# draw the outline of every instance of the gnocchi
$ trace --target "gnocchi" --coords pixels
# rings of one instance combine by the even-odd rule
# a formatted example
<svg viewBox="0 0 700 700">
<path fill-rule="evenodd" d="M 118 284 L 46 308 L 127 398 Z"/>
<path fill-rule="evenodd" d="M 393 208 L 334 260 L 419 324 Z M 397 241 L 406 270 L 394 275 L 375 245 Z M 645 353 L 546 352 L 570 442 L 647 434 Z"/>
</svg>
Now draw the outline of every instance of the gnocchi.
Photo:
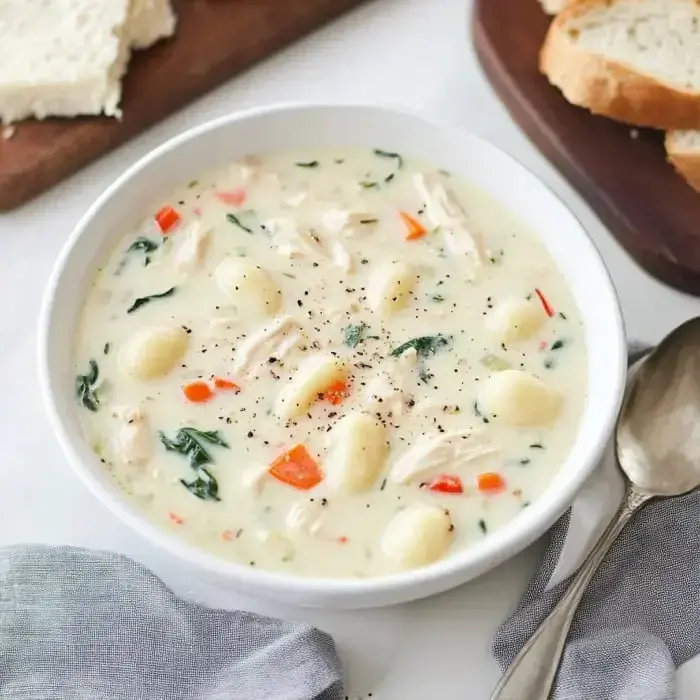
<svg viewBox="0 0 700 700">
<path fill-rule="evenodd" d="M 450 516 L 447 510 L 436 505 L 421 504 L 410 505 L 397 513 L 389 523 L 382 536 L 381 548 L 384 555 L 397 569 L 409 569 L 428 565 L 443 557 L 449 547 L 452 538 L 453 526 Z"/>
<path fill-rule="evenodd" d="M 275 412 L 278 417 L 284 420 L 289 420 L 297 417 L 305 412 L 332 383 L 345 381 L 347 373 L 347 366 L 333 355 L 317 355 L 308 358 L 303 361 L 289 383 L 280 392 L 277 398 Z"/>
<path fill-rule="evenodd" d="M 236 306 L 237 310 L 241 313 L 272 316 L 277 312 L 282 302 L 280 289 L 276 286 L 269 274 L 261 266 L 250 263 L 243 259 L 232 257 L 227 257 L 219 263 L 214 274 L 219 287 Z"/>
<path fill-rule="evenodd" d="M 328 487 L 334 491 L 349 493 L 358 493 L 368 490 L 373 485 L 383 468 L 388 449 L 386 431 L 381 422 L 366 413 L 358 412 L 349 412 L 335 424 L 329 434 L 329 448 L 325 462 Z"/>
<path fill-rule="evenodd" d="M 368 302 L 372 311 L 382 314 L 390 314 L 399 310 L 407 304 L 416 280 L 414 270 L 407 264 L 400 261 L 393 261 L 378 267 L 369 280 L 367 296 Z"/>
<path fill-rule="evenodd" d="M 534 304 L 531 300 L 521 299 L 509 299 L 499 304 L 488 317 L 486 322 L 489 329 L 500 341 L 507 343 L 525 340 L 537 333 L 544 324 L 547 318 L 541 307 Z"/>
<path fill-rule="evenodd" d="M 479 401 L 481 409 L 510 424 L 520 426 L 543 426 L 552 423 L 556 418 L 561 408 L 562 400 L 560 393 L 532 374 L 519 370 L 506 370 L 492 374 L 481 391 Z"/>
<path fill-rule="evenodd" d="M 129 338 L 121 351 L 121 364 L 126 373 L 140 380 L 146 380 L 161 377 L 169 373 L 180 361 L 187 350 L 188 344 L 188 335 L 182 327 L 174 326 L 172 327 L 159 327 L 147 328 L 137 332 Z"/>
</svg>

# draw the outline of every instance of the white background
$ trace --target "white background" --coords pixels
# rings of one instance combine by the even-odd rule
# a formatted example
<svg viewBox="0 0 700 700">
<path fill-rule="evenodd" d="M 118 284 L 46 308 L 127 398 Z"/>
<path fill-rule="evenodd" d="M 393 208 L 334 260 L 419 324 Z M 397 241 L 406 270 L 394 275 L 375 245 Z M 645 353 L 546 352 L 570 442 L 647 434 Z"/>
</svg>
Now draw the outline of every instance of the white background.
<svg viewBox="0 0 700 700">
<path fill-rule="evenodd" d="M 675 292 L 653 281 L 630 261 L 585 205 L 523 137 L 486 84 L 469 43 L 469 3 L 462 0 L 375 0 L 248 72 L 16 212 L 0 216 L 0 388 L 0 544 L 27 541 L 65 543 L 120 551 L 145 562 L 178 592 L 219 607 L 243 607 L 310 621 L 334 633 L 346 668 L 349 694 L 353 700 L 371 691 L 373 700 L 486 699 L 499 673 L 489 656 L 490 635 L 516 602 L 536 562 L 536 547 L 475 582 L 431 600 L 389 609 L 348 613 L 325 613 L 284 609 L 241 598 L 202 582 L 166 554 L 156 551 L 104 510 L 72 474 L 48 426 L 40 401 L 35 373 L 36 320 L 42 292 L 54 259 L 72 227 L 93 199 L 130 164 L 157 145 L 186 128 L 237 109 L 271 102 L 307 99 L 390 103 L 422 109 L 486 137 L 518 158 L 550 184 L 569 203 L 594 238 L 607 261 L 620 294 L 630 337 L 653 342 L 678 323 L 700 311 L 700 301 Z M 699 696 L 700 662 L 691 662 L 679 672 L 680 700 Z"/>
</svg>

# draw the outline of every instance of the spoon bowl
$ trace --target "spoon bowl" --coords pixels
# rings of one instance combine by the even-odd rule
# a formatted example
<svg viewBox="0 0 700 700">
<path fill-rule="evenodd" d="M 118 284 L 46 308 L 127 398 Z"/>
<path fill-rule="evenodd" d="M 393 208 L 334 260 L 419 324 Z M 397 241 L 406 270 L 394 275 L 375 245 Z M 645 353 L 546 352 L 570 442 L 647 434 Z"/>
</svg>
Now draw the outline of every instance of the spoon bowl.
<svg viewBox="0 0 700 700">
<path fill-rule="evenodd" d="M 620 467 L 636 490 L 649 497 L 666 497 L 684 494 L 700 486 L 700 317 L 685 323 L 668 335 L 660 345 L 642 361 L 623 404 L 616 432 L 616 449 Z"/>
</svg>

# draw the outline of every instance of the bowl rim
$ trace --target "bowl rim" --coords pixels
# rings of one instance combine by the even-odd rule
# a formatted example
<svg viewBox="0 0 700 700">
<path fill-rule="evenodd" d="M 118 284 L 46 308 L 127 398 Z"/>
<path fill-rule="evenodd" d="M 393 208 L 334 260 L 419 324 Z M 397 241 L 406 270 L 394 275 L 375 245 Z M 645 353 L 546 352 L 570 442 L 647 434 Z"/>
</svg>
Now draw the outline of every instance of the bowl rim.
<svg viewBox="0 0 700 700">
<path fill-rule="evenodd" d="M 348 102 L 288 101 L 236 111 L 190 128 L 165 141 L 134 162 L 102 192 L 81 217 L 64 244 L 55 262 L 43 296 L 39 318 L 37 355 L 39 384 L 49 421 L 72 468 L 87 487 L 110 511 L 156 546 L 195 566 L 268 597 L 287 600 L 291 589 L 301 594 L 328 596 L 339 601 L 345 598 L 404 591 L 400 599 L 405 601 L 425 595 L 418 590 L 441 581 L 450 581 L 438 589 L 444 590 L 485 572 L 522 550 L 549 528 L 564 512 L 600 460 L 611 435 L 622 400 L 626 377 L 627 359 L 624 324 L 618 296 L 608 270 L 596 245 L 574 212 L 548 184 L 504 149 L 484 138 L 456 125 L 437 119 L 431 114 L 402 106 Z M 302 110 L 345 110 L 349 108 L 388 113 L 394 118 L 420 120 L 424 127 L 454 133 L 456 137 L 471 139 L 506 158 L 512 168 L 518 169 L 537 187 L 544 188 L 559 204 L 579 230 L 577 234 L 590 253 L 587 266 L 595 267 L 614 320 L 615 336 L 606 338 L 615 379 L 609 390 L 610 401 L 604 406 L 598 444 L 592 445 L 584 464 L 553 497 L 548 509 L 539 514 L 523 513 L 483 540 L 426 567 L 363 579 L 307 577 L 255 568 L 205 552 L 161 528 L 130 504 L 117 485 L 106 487 L 84 461 L 74 445 L 83 438 L 72 430 L 61 414 L 55 396 L 50 359 L 52 318 L 56 312 L 55 297 L 68 261 L 74 254 L 82 237 L 106 202 L 118 195 L 122 187 L 155 161 L 186 143 L 239 122 L 277 113 Z M 472 575 L 458 578 L 464 571 L 474 571 Z M 512 527 L 517 520 L 521 527 Z"/>
</svg>

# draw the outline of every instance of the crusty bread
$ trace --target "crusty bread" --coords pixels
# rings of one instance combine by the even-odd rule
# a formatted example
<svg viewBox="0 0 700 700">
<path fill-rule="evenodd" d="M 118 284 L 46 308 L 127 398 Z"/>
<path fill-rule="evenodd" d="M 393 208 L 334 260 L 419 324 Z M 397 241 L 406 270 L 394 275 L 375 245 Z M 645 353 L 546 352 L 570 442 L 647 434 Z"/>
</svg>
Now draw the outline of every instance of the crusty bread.
<svg viewBox="0 0 700 700">
<path fill-rule="evenodd" d="M 130 14 L 128 20 L 128 31 L 130 46 L 135 49 L 144 49 L 149 47 L 157 41 L 173 35 L 175 30 L 176 18 L 169 0 L 131 0 Z"/>
<path fill-rule="evenodd" d="M 0 121 L 8 123 L 30 116 L 41 118 L 51 115 L 70 116 L 77 114 L 118 114 L 118 105 L 121 93 L 121 80 L 129 55 L 129 45 L 124 31 L 129 9 L 129 0 L 111 0 L 99 3 L 92 0 L 51 0 L 42 3 L 23 0 L 0 0 Z"/>
<path fill-rule="evenodd" d="M 546 13 L 551 15 L 555 15 L 563 10 L 568 1 L 569 0 L 539 0 L 542 6 Z"/>
<path fill-rule="evenodd" d="M 665 141 L 667 154 L 670 161 L 691 186 L 700 192 L 700 131 L 692 130 L 667 132 Z"/>
<path fill-rule="evenodd" d="M 540 56 L 540 68 L 554 85 L 560 88 L 569 101 L 602 115 L 631 124 L 671 130 L 700 128 L 700 0 L 574 0 L 553 20 Z"/>
</svg>

